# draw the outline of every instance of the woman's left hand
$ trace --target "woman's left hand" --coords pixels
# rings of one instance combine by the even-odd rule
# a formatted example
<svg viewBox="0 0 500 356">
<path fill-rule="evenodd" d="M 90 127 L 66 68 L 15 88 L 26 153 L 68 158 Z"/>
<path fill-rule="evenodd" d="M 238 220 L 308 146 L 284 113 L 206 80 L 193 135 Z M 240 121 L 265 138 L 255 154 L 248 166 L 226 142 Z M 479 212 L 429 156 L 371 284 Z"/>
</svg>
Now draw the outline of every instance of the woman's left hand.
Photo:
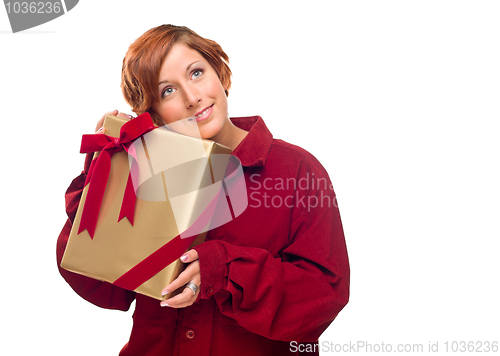
<svg viewBox="0 0 500 356">
<path fill-rule="evenodd" d="M 182 308 L 190 306 L 196 301 L 199 291 L 201 281 L 200 272 L 200 267 L 198 258 L 198 254 L 196 250 L 190 250 L 181 257 L 181 261 L 185 263 L 189 263 L 185 270 L 173 281 L 162 290 L 162 295 L 167 295 L 171 292 L 185 285 L 189 282 L 194 283 L 198 288 L 197 292 L 194 294 L 190 288 L 186 288 L 179 294 L 171 298 L 160 303 L 161 306 L 168 306 L 174 308 Z"/>
</svg>

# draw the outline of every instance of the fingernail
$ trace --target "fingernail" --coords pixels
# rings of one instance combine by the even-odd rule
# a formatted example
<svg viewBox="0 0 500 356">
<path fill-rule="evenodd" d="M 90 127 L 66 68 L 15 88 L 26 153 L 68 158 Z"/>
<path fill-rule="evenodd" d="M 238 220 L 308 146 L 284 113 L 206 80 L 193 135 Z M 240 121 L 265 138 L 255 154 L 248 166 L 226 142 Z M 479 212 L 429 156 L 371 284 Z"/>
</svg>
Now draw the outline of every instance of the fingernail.
<svg viewBox="0 0 500 356">
<path fill-rule="evenodd" d="M 96 132 L 100 132 L 103 131 L 104 127 L 102 127 Z"/>
<path fill-rule="evenodd" d="M 163 307 L 168 306 L 166 307 L 170 307 L 170 306 L 167 302 L 164 301 L 159 304 Z"/>
<path fill-rule="evenodd" d="M 126 114 L 126 116 L 130 119 L 134 118 L 133 117 L 132 115 Z"/>
<path fill-rule="evenodd" d="M 163 290 L 165 291 L 162 291 L 161 295 L 163 296 L 168 294 L 169 293 L 171 292 L 167 290 Z"/>
<path fill-rule="evenodd" d="M 185 254 L 180 257 L 181 261 L 185 262 L 186 261 L 188 260 L 188 256 L 189 255 Z"/>
</svg>

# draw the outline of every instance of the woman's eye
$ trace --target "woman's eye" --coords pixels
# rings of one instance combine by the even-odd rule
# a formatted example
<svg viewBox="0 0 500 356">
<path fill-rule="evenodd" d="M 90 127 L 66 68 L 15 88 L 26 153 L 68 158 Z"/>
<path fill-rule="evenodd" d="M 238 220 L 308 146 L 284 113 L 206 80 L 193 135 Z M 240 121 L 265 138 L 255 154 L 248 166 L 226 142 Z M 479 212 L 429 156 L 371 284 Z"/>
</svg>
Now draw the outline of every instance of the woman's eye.
<svg viewBox="0 0 500 356">
<path fill-rule="evenodd" d="M 203 72 L 203 70 L 201 69 L 197 69 L 195 70 L 194 70 L 192 74 L 192 78 L 195 79 L 201 76 Z"/>
<path fill-rule="evenodd" d="M 173 88 L 169 87 L 167 88 L 163 91 L 162 96 L 165 97 L 170 95 L 176 90 Z"/>
</svg>

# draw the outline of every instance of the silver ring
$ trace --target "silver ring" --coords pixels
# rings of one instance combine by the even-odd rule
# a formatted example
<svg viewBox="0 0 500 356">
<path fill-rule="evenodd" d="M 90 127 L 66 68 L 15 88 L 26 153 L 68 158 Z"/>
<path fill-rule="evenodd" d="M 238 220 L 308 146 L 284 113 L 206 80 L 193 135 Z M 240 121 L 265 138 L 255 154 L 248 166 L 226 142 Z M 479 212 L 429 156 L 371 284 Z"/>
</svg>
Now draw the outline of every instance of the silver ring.
<svg viewBox="0 0 500 356">
<path fill-rule="evenodd" d="M 193 296 L 197 294 L 196 293 L 198 290 L 198 286 L 195 284 L 191 282 L 190 282 L 186 284 L 185 288 L 188 288 L 192 290 L 193 292 Z"/>
</svg>

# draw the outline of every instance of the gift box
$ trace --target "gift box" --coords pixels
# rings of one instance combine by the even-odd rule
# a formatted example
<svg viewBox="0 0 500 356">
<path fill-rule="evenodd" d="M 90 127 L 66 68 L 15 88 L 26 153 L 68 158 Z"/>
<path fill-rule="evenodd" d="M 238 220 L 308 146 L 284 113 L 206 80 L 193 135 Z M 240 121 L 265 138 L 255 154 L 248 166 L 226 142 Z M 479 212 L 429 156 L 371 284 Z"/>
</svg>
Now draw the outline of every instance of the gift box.
<svg viewBox="0 0 500 356">
<path fill-rule="evenodd" d="M 230 156 L 231 150 L 212 141 L 205 140 L 182 133 L 184 127 L 155 127 L 146 112 L 131 121 L 108 114 L 105 119 L 106 134 L 86 135 L 82 138 L 82 152 L 95 152 L 61 264 L 67 270 L 110 283 L 161 300 L 161 290 L 178 276 L 185 266 L 178 258 L 188 249 L 204 241 L 207 231 L 228 222 L 242 211 L 236 204 L 230 211 L 231 200 L 226 197 L 227 189 L 223 182 L 228 176 L 228 164 L 235 156 Z M 242 175 L 241 164 L 230 172 L 230 176 Z"/>
</svg>

